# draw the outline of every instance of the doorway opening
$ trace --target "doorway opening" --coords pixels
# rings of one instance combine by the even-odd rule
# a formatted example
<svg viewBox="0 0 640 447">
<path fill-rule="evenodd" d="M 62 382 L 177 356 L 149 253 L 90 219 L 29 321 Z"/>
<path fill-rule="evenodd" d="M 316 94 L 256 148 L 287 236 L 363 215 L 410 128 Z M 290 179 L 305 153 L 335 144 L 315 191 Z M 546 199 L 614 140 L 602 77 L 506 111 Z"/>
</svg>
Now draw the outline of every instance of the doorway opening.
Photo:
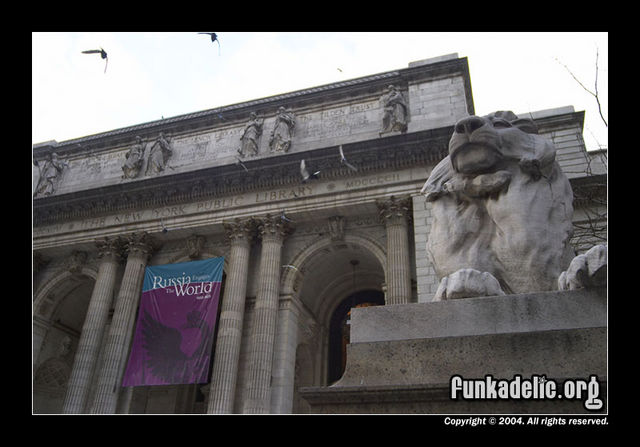
<svg viewBox="0 0 640 447">
<path fill-rule="evenodd" d="M 327 381 L 329 386 L 341 378 L 344 372 L 346 364 L 346 346 L 349 342 L 350 332 L 350 317 L 352 308 L 384 305 L 384 295 L 382 291 L 374 290 L 364 290 L 353 293 L 346 298 L 335 308 L 330 321 L 329 334 L 328 370 Z"/>
</svg>

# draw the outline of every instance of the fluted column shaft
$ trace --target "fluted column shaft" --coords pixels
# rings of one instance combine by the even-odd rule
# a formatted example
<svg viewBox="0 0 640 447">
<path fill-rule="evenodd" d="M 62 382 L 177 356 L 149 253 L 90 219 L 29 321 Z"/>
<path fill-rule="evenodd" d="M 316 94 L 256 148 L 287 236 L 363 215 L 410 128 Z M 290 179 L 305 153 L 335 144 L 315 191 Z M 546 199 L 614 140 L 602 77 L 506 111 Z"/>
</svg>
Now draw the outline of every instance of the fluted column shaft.
<svg viewBox="0 0 640 447">
<path fill-rule="evenodd" d="M 152 251 L 152 242 L 146 233 L 138 233 L 130 236 L 127 242 L 127 261 L 122 282 L 117 299 L 111 324 L 106 342 L 103 362 L 98 379 L 98 385 L 95 398 L 90 413 L 99 414 L 113 414 L 116 410 L 121 378 L 123 372 L 126 353 L 132 338 L 132 325 L 140 295 L 146 265 Z"/>
<path fill-rule="evenodd" d="M 389 200 L 378 202 L 381 218 L 385 224 L 387 232 L 387 278 L 386 283 L 387 287 L 386 304 L 400 304 L 409 303 L 412 297 L 411 284 L 411 270 L 408 231 L 408 219 L 410 207 L 410 199 L 398 199 L 392 196 Z"/>
<path fill-rule="evenodd" d="M 237 221 L 231 224 L 224 224 L 231 246 L 228 261 L 228 270 L 225 281 L 225 289 L 221 307 L 214 361 L 208 403 L 207 413 L 225 414 L 233 412 L 243 325 L 251 238 L 253 227 L 250 221 Z"/>
<path fill-rule="evenodd" d="M 291 230 L 280 217 L 273 218 L 268 216 L 260 221 L 259 232 L 262 239 L 262 246 L 259 275 L 259 286 L 254 310 L 248 350 L 248 369 L 246 383 L 246 394 L 242 413 L 269 413 L 271 391 L 270 387 L 278 310 L 280 274 L 281 264 L 281 249 L 284 238 Z"/>
<path fill-rule="evenodd" d="M 105 239 L 96 242 L 101 260 L 97 277 L 87 311 L 66 392 L 63 408 L 63 412 L 69 414 L 76 414 L 84 412 L 91 385 L 91 380 L 95 370 L 104 331 L 107 321 L 115 284 L 116 275 L 121 256 L 122 242 L 118 239 Z"/>
<path fill-rule="evenodd" d="M 275 414 L 291 414 L 293 405 L 296 356 L 296 350 L 298 343 L 298 332 L 300 308 L 300 304 L 295 296 L 287 295 L 279 298 L 279 308 L 277 320 L 277 326 L 273 359 L 270 411 Z"/>
</svg>

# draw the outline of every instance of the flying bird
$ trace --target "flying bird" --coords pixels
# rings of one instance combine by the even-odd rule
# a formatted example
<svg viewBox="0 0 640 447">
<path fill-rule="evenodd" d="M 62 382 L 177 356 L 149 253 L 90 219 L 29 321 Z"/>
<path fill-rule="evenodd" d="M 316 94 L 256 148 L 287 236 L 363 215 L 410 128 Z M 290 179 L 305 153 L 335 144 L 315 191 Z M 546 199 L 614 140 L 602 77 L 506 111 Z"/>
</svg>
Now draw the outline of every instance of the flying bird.
<svg viewBox="0 0 640 447">
<path fill-rule="evenodd" d="M 210 35 L 211 39 L 212 42 L 216 42 L 218 43 L 219 51 L 219 56 L 220 54 L 220 43 L 216 33 L 210 32 L 200 32 L 197 34 L 203 34 Z"/>
<path fill-rule="evenodd" d="M 105 67 L 104 72 L 106 73 L 108 62 L 107 52 L 101 48 L 100 50 L 90 50 L 82 51 L 83 54 L 100 54 L 102 59 L 105 59 Z"/>
<path fill-rule="evenodd" d="M 347 161 L 344 154 L 342 147 L 340 144 L 339 149 L 341 159 L 341 163 L 345 165 L 350 169 L 354 171 L 357 171 L 357 168 L 349 163 Z"/>
<path fill-rule="evenodd" d="M 236 162 L 235 164 L 242 167 L 246 172 L 249 172 L 245 165 L 244 164 L 241 160 L 241 159 L 236 156 Z"/>
<path fill-rule="evenodd" d="M 302 159 L 300 165 L 300 171 L 302 178 L 302 182 L 305 183 L 310 180 L 313 179 L 317 179 L 320 172 L 321 171 L 316 171 L 311 174 L 309 172 L 306 167 L 305 161 L 306 160 Z"/>
<path fill-rule="evenodd" d="M 281 217 L 281 220 L 287 222 L 293 222 L 293 220 L 287 217 L 284 210 L 283 210 L 280 217 Z"/>
</svg>

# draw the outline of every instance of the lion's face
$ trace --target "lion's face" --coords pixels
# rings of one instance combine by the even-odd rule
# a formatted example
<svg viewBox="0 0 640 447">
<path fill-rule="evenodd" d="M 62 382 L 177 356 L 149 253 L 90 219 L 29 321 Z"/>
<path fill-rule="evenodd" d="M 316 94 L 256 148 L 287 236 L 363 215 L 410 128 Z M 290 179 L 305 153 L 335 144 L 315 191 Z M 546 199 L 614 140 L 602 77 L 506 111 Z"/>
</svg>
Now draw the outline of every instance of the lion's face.
<svg viewBox="0 0 640 447">
<path fill-rule="evenodd" d="M 470 116 L 458 121 L 454 127 L 454 132 L 449 143 L 449 153 L 452 165 L 455 171 L 464 174 L 478 174 L 492 172 L 498 169 L 504 160 L 517 153 L 521 154 L 533 150 L 535 143 L 533 134 L 537 134 L 537 129 L 533 121 L 526 119 L 519 119 L 511 112 L 496 112 L 483 117 Z"/>
</svg>

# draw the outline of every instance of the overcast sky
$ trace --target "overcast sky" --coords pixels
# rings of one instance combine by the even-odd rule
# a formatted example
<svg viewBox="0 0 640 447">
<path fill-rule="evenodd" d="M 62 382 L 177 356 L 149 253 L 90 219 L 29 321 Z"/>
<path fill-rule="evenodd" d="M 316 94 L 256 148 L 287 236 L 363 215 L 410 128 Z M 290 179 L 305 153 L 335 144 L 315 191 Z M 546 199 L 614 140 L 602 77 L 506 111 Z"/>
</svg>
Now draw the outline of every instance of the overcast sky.
<svg viewBox="0 0 640 447">
<path fill-rule="evenodd" d="M 303 33 L 275 33 L 217 32 L 220 45 L 197 31 L 176 33 L 125 32 L 89 33 L 32 33 L 32 144 L 51 140 L 62 141 L 175 116 L 407 67 L 409 62 L 455 53 L 468 59 L 475 110 L 480 116 L 500 109 L 521 113 L 572 105 L 578 111 L 586 111 L 584 135 L 588 150 L 608 145 L 607 130 L 599 115 L 595 99 L 572 78 L 564 65 L 589 89 L 594 90 L 596 50 L 599 54 L 598 90 L 604 115 L 608 119 L 608 33 L 373 33 L 369 32 Z M 108 65 L 96 54 L 81 54 L 85 50 L 100 48 L 108 52 Z"/>
</svg>

